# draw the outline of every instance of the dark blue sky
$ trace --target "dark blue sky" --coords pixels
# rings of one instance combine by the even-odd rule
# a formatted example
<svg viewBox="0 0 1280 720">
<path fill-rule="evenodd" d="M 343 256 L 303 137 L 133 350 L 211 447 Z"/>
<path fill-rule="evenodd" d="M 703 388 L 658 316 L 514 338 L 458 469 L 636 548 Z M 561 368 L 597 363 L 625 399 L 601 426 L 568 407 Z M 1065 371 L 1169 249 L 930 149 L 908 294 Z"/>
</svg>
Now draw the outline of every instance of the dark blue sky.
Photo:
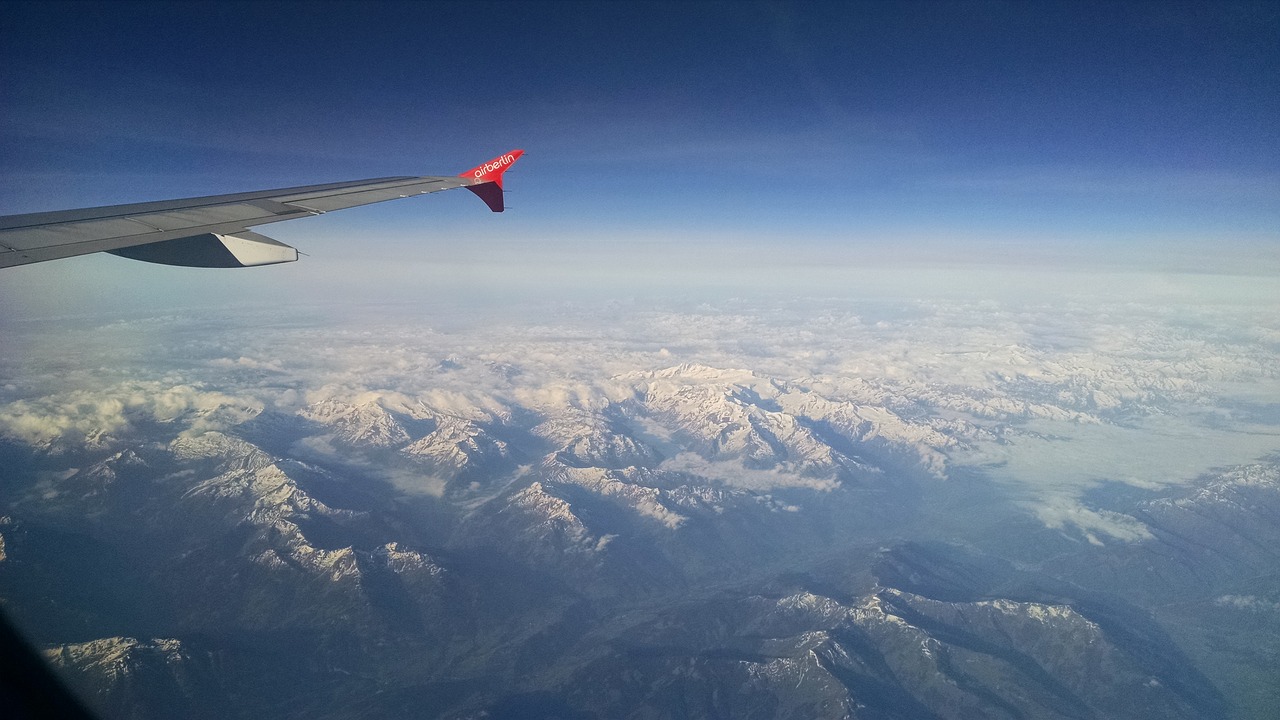
<svg viewBox="0 0 1280 720">
<path fill-rule="evenodd" d="M 1125 244 L 1166 242 L 1219 247 L 1236 243 L 1276 256 L 1280 238 L 1280 7 L 1274 3 L 1061 3 L 677 4 L 469 3 L 2 4 L 0 16 L 0 214 L 390 175 L 457 172 L 515 146 L 529 151 L 510 179 L 512 213 L 491 219 L 473 198 L 440 196 L 345 213 L 271 233 L 287 241 L 359 232 L 362 237 L 436 232 L 517 242 L 626 242 L 891 243 Z"/>
</svg>

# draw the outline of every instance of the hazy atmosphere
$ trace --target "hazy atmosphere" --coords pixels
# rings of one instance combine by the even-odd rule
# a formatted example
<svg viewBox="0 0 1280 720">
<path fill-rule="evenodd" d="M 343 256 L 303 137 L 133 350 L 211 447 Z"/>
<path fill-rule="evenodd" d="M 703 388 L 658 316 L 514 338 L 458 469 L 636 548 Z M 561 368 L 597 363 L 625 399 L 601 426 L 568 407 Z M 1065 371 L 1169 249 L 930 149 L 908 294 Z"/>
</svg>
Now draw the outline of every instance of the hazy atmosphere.
<svg viewBox="0 0 1280 720">
<path fill-rule="evenodd" d="M 470 193 L 446 192 L 265 226 L 267 234 L 304 252 L 298 263 L 237 270 L 167 267 L 98 254 L 0 269 L 0 608 L 101 717 L 546 718 L 1267 718 L 1280 701 L 1280 84 L 1280 11 L 1268 3 L 927 3 L 187 3 L 0 4 L 0 215 L 400 175 L 453 175 L 514 147 L 527 152 L 506 176 L 506 212 L 493 215 Z"/>
</svg>

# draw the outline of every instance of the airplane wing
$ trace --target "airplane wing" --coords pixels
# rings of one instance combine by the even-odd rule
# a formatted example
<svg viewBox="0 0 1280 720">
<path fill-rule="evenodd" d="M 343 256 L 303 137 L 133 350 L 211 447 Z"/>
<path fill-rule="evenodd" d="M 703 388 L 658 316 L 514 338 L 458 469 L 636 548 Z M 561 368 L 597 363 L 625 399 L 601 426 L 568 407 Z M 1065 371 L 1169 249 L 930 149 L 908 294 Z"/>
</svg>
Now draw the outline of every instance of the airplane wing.
<svg viewBox="0 0 1280 720">
<path fill-rule="evenodd" d="M 0 217 L 0 268 L 106 251 L 123 257 L 164 264 L 197 267 L 246 267 L 296 261 L 299 253 L 294 248 L 251 231 L 251 227 L 394 199 L 465 187 L 480 197 L 495 213 L 504 211 L 502 175 L 524 152 L 514 150 L 457 176 L 394 177 L 195 198 Z"/>
</svg>

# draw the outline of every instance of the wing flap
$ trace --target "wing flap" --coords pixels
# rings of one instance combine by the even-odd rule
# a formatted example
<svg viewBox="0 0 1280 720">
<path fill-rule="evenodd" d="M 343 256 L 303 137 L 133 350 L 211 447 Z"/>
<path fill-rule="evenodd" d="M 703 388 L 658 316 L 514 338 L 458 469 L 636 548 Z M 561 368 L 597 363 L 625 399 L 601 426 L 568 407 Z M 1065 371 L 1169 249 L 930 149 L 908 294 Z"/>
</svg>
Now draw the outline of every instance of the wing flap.
<svg viewBox="0 0 1280 720">
<path fill-rule="evenodd" d="M 52 251 L 58 248 L 74 249 L 71 255 L 160 241 L 207 232 L 235 232 L 251 226 L 316 214 L 298 207 L 289 207 L 283 212 L 276 212 L 254 203 L 234 203 L 163 212 L 13 228 L 0 231 L 0 246 L 14 252 L 0 252 L 0 267 L 68 256 L 57 252 L 47 255 L 41 251 Z M 98 242 L 103 246 L 92 251 L 82 248 Z"/>
<path fill-rule="evenodd" d="M 178 230 L 195 227 L 218 225 L 230 222 L 235 223 L 247 223 L 280 214 L 252 204 L 241 204 L 223 205 L 160 213 L 132 216 L 128 218 L 158 230 Z M 294 213 L 299 209 L 293 208 Z"/>
<path fill-rule="evenodd" d="M 217 268 L 241 268 L 292 262 L 298 260 L 298 253 L 295 248 L 251 231 L 244 231 L 232 236 L 210 233 L 133 246 L 107 252 L 122 257 L 151 263 L 190 267 Z"/>
<path fill-rule="evenodd" d="M 126 218 L 112 218 L 59 225 L 0 231 L 0 245 L 13 250 L 28 250 L 59 245 L 84 242 L 100 238 L 110 238 L 140 235 L 155 232 L 153 228 Z"/>
</svg>

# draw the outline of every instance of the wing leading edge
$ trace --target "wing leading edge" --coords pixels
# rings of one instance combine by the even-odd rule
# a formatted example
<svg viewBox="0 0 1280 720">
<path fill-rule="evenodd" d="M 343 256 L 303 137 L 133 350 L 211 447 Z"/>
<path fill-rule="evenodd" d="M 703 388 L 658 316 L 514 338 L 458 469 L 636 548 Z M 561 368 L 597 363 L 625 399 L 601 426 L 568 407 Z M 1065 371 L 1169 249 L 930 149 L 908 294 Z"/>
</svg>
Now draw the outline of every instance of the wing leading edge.
<svg viewBox="0 0 1280 720">
<path fill-rule="evenodd" d="M 129 258 L 163 264 L 199 267 L 246 267 L 296 261 L 299 255 L 294 248 L 248 230 L 252 227 L 384 201 L 465 187 L 481 198 L 494 213 L 504 211 L 502 175 L 524 152 L 515 149 L 457 176 L 394 177 L 185 199 L 0 217 L 0 268 L 22 265 L 103 251 Z"/>
</svg>

